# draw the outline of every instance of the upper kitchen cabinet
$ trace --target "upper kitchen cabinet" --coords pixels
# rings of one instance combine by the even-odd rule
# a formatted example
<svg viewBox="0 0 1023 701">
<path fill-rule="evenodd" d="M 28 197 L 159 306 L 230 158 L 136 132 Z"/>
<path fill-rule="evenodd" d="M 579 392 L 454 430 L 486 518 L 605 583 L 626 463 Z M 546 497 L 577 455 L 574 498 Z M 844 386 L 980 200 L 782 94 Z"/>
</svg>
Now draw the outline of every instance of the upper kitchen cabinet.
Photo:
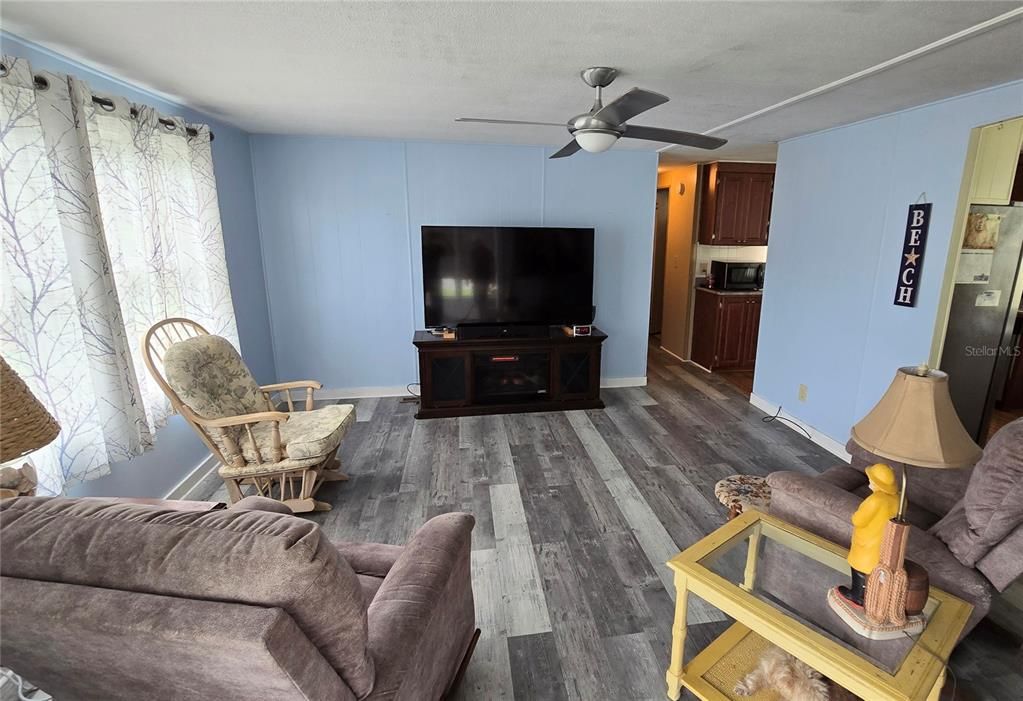
<svg viewBox="0 0 1023 701">
<path fill-rule="evenodd" d="M 970 202 L 974 204 L 1009 205 L 1023 140 L 1023 119 L 1015 119 L 1010 121 L 989 125 L 981 129 L 977 149 L 977 158 L 970 191 Z"/>
<path fill-rule="evenodd" d="M 775 169 L 775 164 L 752 163 L 717 162 L 703 166 L 702 191 L 700 210 L 699 243 L 709 245 L 767 245 Z"/>
</svg>

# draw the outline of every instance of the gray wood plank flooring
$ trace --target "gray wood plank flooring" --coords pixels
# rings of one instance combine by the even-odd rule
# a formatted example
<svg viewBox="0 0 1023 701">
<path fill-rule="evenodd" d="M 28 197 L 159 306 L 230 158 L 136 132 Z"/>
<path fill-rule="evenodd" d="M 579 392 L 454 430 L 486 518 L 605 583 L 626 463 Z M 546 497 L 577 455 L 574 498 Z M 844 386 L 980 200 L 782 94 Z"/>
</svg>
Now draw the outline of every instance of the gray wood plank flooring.
<svg viewBox="0 0 1023 701">
<path fill-rule="evenodd" d="M 763 423 L 763 414 L 728 380 L 682 364 L 657 349 L 649 351 L 648 387 L 602 390 L 605 410 L 414 420 L 415 405 L 393 398 L 356 400 L 358 419 L 343 443 L 342 461 L 350 481 L 325 485 L 318 497 L 335 505 L 333 511 L 309 515 L 333 538 L 404 544 L 425 519 L 457 509 L 474 513 L 472 568 L 480 641 L 457 697 L 460 701 L 502 699 L 664 699 L 674 593 L 664 561 L 724 523 L 725 511 L 713 496 L 713 485 L 719 478 L 737 473 L 766 475 L 781 468 L 815 474 L 839 462 L 834 456 L 779 423 Z M 996 629 L 983 624 L 959 647 L 951 660 L 961 699 L 1007 699 L 1009 690 L 1023 690 L 1017 647 Z M 699 600 L 690 604 L 687 658 L 708 643 L 728 625 L 719 612 Z"/>
</svg>

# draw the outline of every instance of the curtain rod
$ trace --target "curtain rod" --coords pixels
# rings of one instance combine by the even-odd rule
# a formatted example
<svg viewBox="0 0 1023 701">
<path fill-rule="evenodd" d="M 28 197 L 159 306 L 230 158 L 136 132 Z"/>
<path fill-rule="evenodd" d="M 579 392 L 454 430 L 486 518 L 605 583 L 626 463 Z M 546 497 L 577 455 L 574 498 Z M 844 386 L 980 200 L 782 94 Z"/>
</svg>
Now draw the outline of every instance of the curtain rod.
<svg viewBox="0 0 1023 701">
<path fill-rule="evenodd" d="M 115 103 L 112 99 L 98 96 L 92 96 L 92 102 L 100 106 L 105 109 L 111 109 L 115 107 Z M 172 119 L 159 118 L 159 123 L 165 126 L 171 127 L 177 125 Z M 190 136 L 198 136 L 198 131 L 194 128 L 190 127 L 186 127 L 186 133 Z M 137 115 L 137 111 L 134 107 L 130 109 L 133 118 Z M 210 130 L 210 141 L 214 141 L 214 134 Z"/>
</svg>

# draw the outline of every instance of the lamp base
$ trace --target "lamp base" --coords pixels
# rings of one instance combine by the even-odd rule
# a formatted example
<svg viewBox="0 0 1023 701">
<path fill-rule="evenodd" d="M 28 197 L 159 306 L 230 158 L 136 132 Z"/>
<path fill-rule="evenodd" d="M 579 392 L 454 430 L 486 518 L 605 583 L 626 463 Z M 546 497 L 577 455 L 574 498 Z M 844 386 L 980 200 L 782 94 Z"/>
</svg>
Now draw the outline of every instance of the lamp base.
<svg viewBox="0 0 1023 701">
<path fill-rule="evenodd" d="M 829 607 L 836 613 L 841 620 L 860 636 L 873 640 L 891 640 L 921 633 L 925 628 L 926 618 L 922 615 L 907 616 L 905 625 L 883 624 L 874 624 L 868 619 L 864 608 L 856 605 L 844 597 L 838 591 L 838 587 L 828 589 L 827 599 Z"/>
</svg>

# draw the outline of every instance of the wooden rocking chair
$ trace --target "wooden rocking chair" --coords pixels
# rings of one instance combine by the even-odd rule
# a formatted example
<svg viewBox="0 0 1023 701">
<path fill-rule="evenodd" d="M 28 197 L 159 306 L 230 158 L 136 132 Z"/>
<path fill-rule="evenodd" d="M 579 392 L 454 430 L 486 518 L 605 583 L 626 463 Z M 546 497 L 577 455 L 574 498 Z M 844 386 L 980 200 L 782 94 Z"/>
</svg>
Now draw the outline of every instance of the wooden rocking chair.
<svg viewBox="0 0 1023 701">
<path fill-rule="evenodd" d="M 322 482 L 347 480 L 336 457 L 341 439 L 355 420 L 354 405 L 330 405 L 314 410 L 314 392 L 323 386 L 317 381 L 298 381 L 259 386 L 233 346 L 225 339 L 208 333 L 200 324 L 186 318 L 169 318 L 151 326 L 142 339 L 143 359 L 149 371 L 169 399 L 175 411 L 181 414 L 221 463 L 218 473 L 224 480 L 231 504 L 243 498 L 242 485 L 253 485 L 258 494 L 279 499 L 297 513 L 330 510 L 331 505 L 313 498 Z M 292 391 L 305 389 L 305 411 L 296 411 Z M 285 401 L 288 411 L 276 410 Z"/>
</svg>

